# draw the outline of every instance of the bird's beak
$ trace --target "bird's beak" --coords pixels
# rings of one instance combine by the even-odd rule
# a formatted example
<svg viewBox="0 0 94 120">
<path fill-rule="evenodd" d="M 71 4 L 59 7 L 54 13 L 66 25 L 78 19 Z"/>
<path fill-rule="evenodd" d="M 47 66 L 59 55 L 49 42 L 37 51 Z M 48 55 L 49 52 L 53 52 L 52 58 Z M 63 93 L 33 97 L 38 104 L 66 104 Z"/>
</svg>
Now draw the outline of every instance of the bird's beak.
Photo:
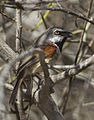
<svg viewBox="0 0 94 120">
<path fill-rule="evenodd" d="M 73 34 L 71 32 L 67 31 L 63 31 L 62 33 L 62 37 L 63 36 L 68 38 L 69 36 L 69 38 L 73 36 Z"/>
<path fill-rule="evenodd" d="M 68 32 L 68 36 L 69 38 L 74 36 L 73 35 L 71 32 L 70 32 Z"/>
</svg>

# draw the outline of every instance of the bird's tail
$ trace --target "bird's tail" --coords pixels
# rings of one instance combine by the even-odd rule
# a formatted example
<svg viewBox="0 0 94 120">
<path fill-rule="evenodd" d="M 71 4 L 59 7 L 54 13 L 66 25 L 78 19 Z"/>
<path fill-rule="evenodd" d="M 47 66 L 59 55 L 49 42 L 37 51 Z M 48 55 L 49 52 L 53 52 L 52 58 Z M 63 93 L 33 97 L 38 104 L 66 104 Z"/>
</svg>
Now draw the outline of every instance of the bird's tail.
<svg viewBox="0 0 94 120">
<path fill-rule="evenodd" d="M 18 90 L 18 88 L 20 88 L 21 83 L 22 85 L 23 78 L 19 79 L 17 79 L 17 81 L 12 92 L 9 102 L 9 104 L 12 104 L 12 106 L 15 102 Z"/>
</svg>

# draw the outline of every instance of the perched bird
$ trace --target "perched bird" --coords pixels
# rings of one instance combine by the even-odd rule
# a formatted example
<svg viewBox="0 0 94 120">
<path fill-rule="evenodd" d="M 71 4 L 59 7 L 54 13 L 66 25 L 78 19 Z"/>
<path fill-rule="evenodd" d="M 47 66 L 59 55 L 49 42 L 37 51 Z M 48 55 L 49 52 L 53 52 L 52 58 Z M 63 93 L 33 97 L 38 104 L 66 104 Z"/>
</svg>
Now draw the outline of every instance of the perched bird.
<svg viewBox="0 0 94 120">
<path fill-rule="evenodd" d="M 44 35 L 43 33 L 36 41 L 33 46 L 35 48 L 39 48 L 43 50 L 45 55 L 45 62 L 49 64 L 50 64 L 50 62 L 54 60 L 59 55 L 62 50 L 62 47 L 67 38 L 72 36 L 72 33 L 63 29 L 63 28 L 56 27 L 52 27 L 46 31 Z M 14 104 L 15 102 L 16 97 L 18 89 L 20 86 L 22 82 L 24 77 L 28 74 L 32 75 L 33 74 L 40 72 L 42 72 L 42 70 L 39 59 L 38 53 L 34 54 L 33 56 L 31 55 L 25 58 L 24 59 L 22 63 L 19 67 L 17 71 L 17 80 L 11 95 L 9 102 L 10 104 Z"/>
</svg>

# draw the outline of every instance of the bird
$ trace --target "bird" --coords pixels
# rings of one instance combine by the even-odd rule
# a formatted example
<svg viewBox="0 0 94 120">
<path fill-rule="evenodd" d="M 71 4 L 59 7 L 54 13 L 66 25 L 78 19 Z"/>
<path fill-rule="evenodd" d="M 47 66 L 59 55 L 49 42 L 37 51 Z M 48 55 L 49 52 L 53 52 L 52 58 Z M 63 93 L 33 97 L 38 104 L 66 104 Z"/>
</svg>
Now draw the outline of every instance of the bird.
<svg viewBox="0 0 94 120">
<path fill-rule="evenodd" d="M 40 36 L 34 43 L 33 46 L 34 48 L 38 48 L 44 51 L 45 58 L 45 62 L 49 64 L 52 63 L 50 62 L 55 60 L 53 59 L 57 59 L 57 57 L 62 51 L 63 44 L 64 44 L 67 39 L 68 38 L 72 37 L 72 33 L 68 31 L 61 27 L 50 27 L 47 31 Z M 40 64 L 39 57 L 38 53 L 36 53 L 36 54 L 28 56 L 29 57 L 24 58 L 24 59 L 18 69 L 17 72 L 16 76 L 17 76 L 16 84 L 15 84 L 14 88 L 10 97 L 9 103 L 12 104 L 16 103 L 15 102 L 18 90 L 18 87 L 19 89 L 21 85 L 24 77 L 28 74 L 34 74 L 40 72 L 42 72 L 42 69 Z"/>
</svg>

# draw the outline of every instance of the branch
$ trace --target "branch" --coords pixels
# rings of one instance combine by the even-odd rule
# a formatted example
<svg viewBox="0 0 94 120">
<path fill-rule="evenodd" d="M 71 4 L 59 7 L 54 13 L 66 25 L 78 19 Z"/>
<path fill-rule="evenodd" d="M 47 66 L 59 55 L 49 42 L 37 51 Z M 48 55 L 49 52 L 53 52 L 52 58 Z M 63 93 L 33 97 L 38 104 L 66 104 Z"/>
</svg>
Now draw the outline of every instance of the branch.
<svg viewBox="0 0 94 120">
<path fill-rule="evenodd" d="M 25 11 L 33 11 L 46 10 L 57 11 L 61 12 L 60 11 L 65 13 L 68 14 L 73 15 L 71 16 L 76 16 L 76 17 L 84 20 L 88 22 L 89 22 L 94 25 L 94 21 L 89 19 L 89 18 L 86 17 L 80 14 L 78 14 L 73 11 L 63 8 L 57 8 L 43 7 L 33 7 L 35 8 L 30 7 L 26 7 L 22 5 L 19 3 L 21 6 L 14 7 L 16 6 L 12 5 L 4 5 L 4 7 L 14 8 L 15 10 L 15 8 L 24 10 Z"/>
<path fill-rule="evenodd" d="M 39 107 L 42 112 L 43 110 L 43 112 L 47 117 L 49 120 L 65 120 L 63 116 L 60 112 L 58 108 L 53 100 L 51 96 L 47 96 L 47 93 L 46 95 L 43 89 L 39 92 L 39 97 L 40 95 L 39 100 L 40 100 L 38 104 L 38 108 Z"/>
<path fill-rule="evenodd" d="M 83 43 L 84 42 L 86 42 L 86 35 L 90 25 L 90 23 L 88 27 L 88 22 L 85 21 L 84 24 L 84 28 L 81 34 L 80 42 L 78 48 L 77 54 L 75 60 L 75 64 L 79 63 L 85 51 L 85 47 L 86 48 Z M 93 0 L 91 0 L 89 6 L 87 16 L 88 19 L 90 16 L 90 14 L 92 6 Z M 92 20 L 92 16 L 90 19 Z"/>
<path fill-rule="evenodd" d="M 66 1 L 62 0 L 64 1 L 60 0 L 52 0 L 48 1 L 35 1 L 37 2 L 33 1 L 29 2 L 28 1 L 24 2 L 26 1 L 21 1 L 20 3 L 15 1 L 6 1 L 3 3 L 5 4 L 1 3 L 3 5 L 6 4 L 17 5 L 18 3 L 22 5 L 33 5 L 31 4 L 36 5 L 47 4 L 51 3 L 64 2 Z"/>
<path fill-rule="evenodd" d="M 22 25 L 21 12 L 23 10 L 19 9 L 16 9 L 16 43 L 15 41 L 16 45 L 16 50 L 20 55 L 21 51 L 21 44 L 22 40 L 21 42 L 22 30 Z M 24 113 L 22 99 L 21 89 L 22 88 L 18 89 L 18 93 L 17 96 L 19 104 L 17 104 L 19 114 L 20 120 L 27 120 L 25 113 Z M 16 62 L 16 70 L 17 70 L 20 62 Z M 15 0 L 17 3 L 19 1 L 20 2 L 23 0 Z M 17 111 L 16 112 L 16 116 L 18 116 Z"/>
<path fill-rule="evenodd" d="M 15 59 L 16 55 L 17 55 L 6 43 L 5 41 L 4 43 L 4 41 L 0 39 L 0 56 L 5 62 L 9 62 L 10 60 Z"/>
<path fill-rule="evenodd" d="M 46 7 L 36 8 L 38 7 L 34 8 L 25 7 L 24 10 L 28 11 L 27 10 L 33 11 L 42 10 L 48 10 L 55 11 L 59 11 L 72 15 L 82 19 L 88 22 L 89 22 L 94 25 L 94 21 L 91 20 L 86 17 L 85 17 L 80 14 L 78 14 L 70 10 L 63 8 L 52 8 Z"/>
<path fill-rule="evenodd" d="M 4 41 L 0 39 L 0 56 L 5 62 L 9 62 L 11 59 L 15 59 L 16 55 L 16 54 Z M 0 119 L 4 120 L 5 118 L 7 120 L 12 118 L 9 117 L 11 116 L 3 112 L 4 111 L 6 111 L 6 106 L 5 108 L 6 103 L 5 98 L 6 100 L 4 93 L 5 93 L 4 88 L 3 84 L 4 86 L 4 79 L 0 79 L 0 90 L 1 88 L 0 93 Z M 8 72 L 9 74 L 9 71 Z"/>
<path fill-rule="evenodd" d="M 42 68 L 42 69 L 44 73 L 45 85 L 43 85 L 41 90 L 39 92 L 39 103 L 38 101 L 37 105 L 40 109 L 46 116 L 49 120 L 64 120 L 64 117 L 60 112 L 57 106 L 52 98 L 50 94 L 54 93 L 53 92 L 53 82 L 52 82 L 50 77 L 49 76 L 48 67 L 46 63 L 45 64 L 45 60 L 44 53 L 42 52 L 40 52 L 40 56 L 38 57 L 40 57 L 40 61 Z"/>
<path fill-rule="evenodd" d="M 21 42 L 22 28 L 22 23 L 21 14 L 21 10 L 20 9 L 16 9 L 16 50 L 19 54 L 21 51 Z M 17 2 L 19 1 L 17 0 L 16 0 Z M 21 1 L 22 0 L 20 0 L 20 1 Z"/>
<path fill-rule="evenodd" d="M 4 12 L 0 11 L 1 14 L 8 19 L 14 22 L 15 22 L 15 19 L 14 19 L 10 17 L 6 14 Z"/>
<path fill-rule="evenodd" d="M 60 65 L 48 65 L 49 69 L 53 69 L 62 70 L 64 71 L 65 70 L 76 68 L 76 66 L 74 65 L 62 65 L 64 66 Z"/>
<path fill-rule="evenodd" d="M 57 120 L 64 120 L 63 116 L 59 111 L 53 100 L 50 95 L 52 93 L 47 90 L 49 89 L 46 89 L 48 84 L 46 81 L 45 86 L 43 86 L 39 93 L 39 101 L 38 106 L 44 113 L 47 117 L 49 119 L 54 120 L 55 117 L 56 119 Z M 94 55 L 92 55 L 92 56 L 79 64 L 75 66 L 75 68 L 69 70 L 61 73 L 57 75 L 54 75 L 50 76 L 53 81 L 56 82 L 62 80 L 63 80 L 69 77 L 77 74 L 88 67 L 89 66 L 93 64 L 94 64 Z M 36 52 L 39 53 L 41 65 L 42 65 L 44 71 L 45 69 L 45 72 L 47 68 L 43 67 L 44 65 L 45 64 L 43 55 L 44 55 L 43 51 L 39 49 L 30 49 L 30 50 L 23 53 L 17 57 L 17 58 L 13 60 L 7 65 L 6 66 L 2 72 L 0 77 L 0 81 L 3 81 L 3 83 L 0 84 L 1 86 L 3 85 L 4 81 L 7 77 L 10 70 L 14 65 L 15 63 L 16 65 L 16 62 L 22 59 L 26 56 L 36 53 Z M 46 79 L 45 77 L 46 80 L 50 79 L 48 75 L 48 77 L 46 76 L 45 75 Z M 49 84 L 48 88 L 50 86 Z M 50 85 L 50 82 L 49 83 Z"/>
<path fill-rule="evenodd" d="M 91 56 L 91 57 L 76 65 L 75 66 L 73 69 L 67 70 L 61 73 L 56 75 L 52 75 L 51 78 L 54 82 L 56 82 L 62 80 L 63 80 L 70 77 L 75 75 L 79 73 L 91 65 L 94 64 L 94 55 Z M 71 65 L 71 67 L 72 67 L 72 66 Z"/>
<path fill-rule="evenodd" d="M 91 65 L 94 64 L 94 55 L 91 56 L 91 57 L 76 65 L 73 65 L 69 66 L 69 70 L 67 70 L 59 74 L 55 75 L 51 75 L 51 79 L 55 82 L 60 80 L 64 80 L 64 79 L 75 75 L 79 73 Z M 27 51 L 26 51 L 20 55 L 16 58 L 11 61 L 10 62 L 10 63 L 6 65 L 6 66 L 2 72 L 0 78 L 0 80 L 3 80 L 4 81 L 7 77 L 10 70 L 14 65 L 17 61 L 21 60 L 25 57 L 35 53 L 38 52 L 40 55 L 41 51 L 43 54 L 43 51 L 39 49 L 31 49 Z M 64 68 L 62 65 L 60 68 Z M 65 66 L 65 68 L 68 68 L 68 66 Z M 40 61 L 42 59 L 40 56 Z M 59 68 L 59 65 L 58 66 Z M 73 69 L 70 69 L 71 68 Z"/>
<path fill-rule="evenodd" d="M 1 73 L 0 78 L 1 81 L 4 81 L 8 76 L 8 74 L 11 69 L 16 63 L 17 62 L 20 60 L 21 60 L 25 57 L 30 55 L 36 53 L 36 52 L 40 54 L 40 52 L 44 52 L 42 50 L 38 49 L 31 49 L 27 51 L 26 51 L 20 55 L 16 58 L 10 61 L 9 64 L 6 65 L 6 66 Z M 41 59 L 42 59 L 42 58 L 41 57 Z"/>
</svg>

